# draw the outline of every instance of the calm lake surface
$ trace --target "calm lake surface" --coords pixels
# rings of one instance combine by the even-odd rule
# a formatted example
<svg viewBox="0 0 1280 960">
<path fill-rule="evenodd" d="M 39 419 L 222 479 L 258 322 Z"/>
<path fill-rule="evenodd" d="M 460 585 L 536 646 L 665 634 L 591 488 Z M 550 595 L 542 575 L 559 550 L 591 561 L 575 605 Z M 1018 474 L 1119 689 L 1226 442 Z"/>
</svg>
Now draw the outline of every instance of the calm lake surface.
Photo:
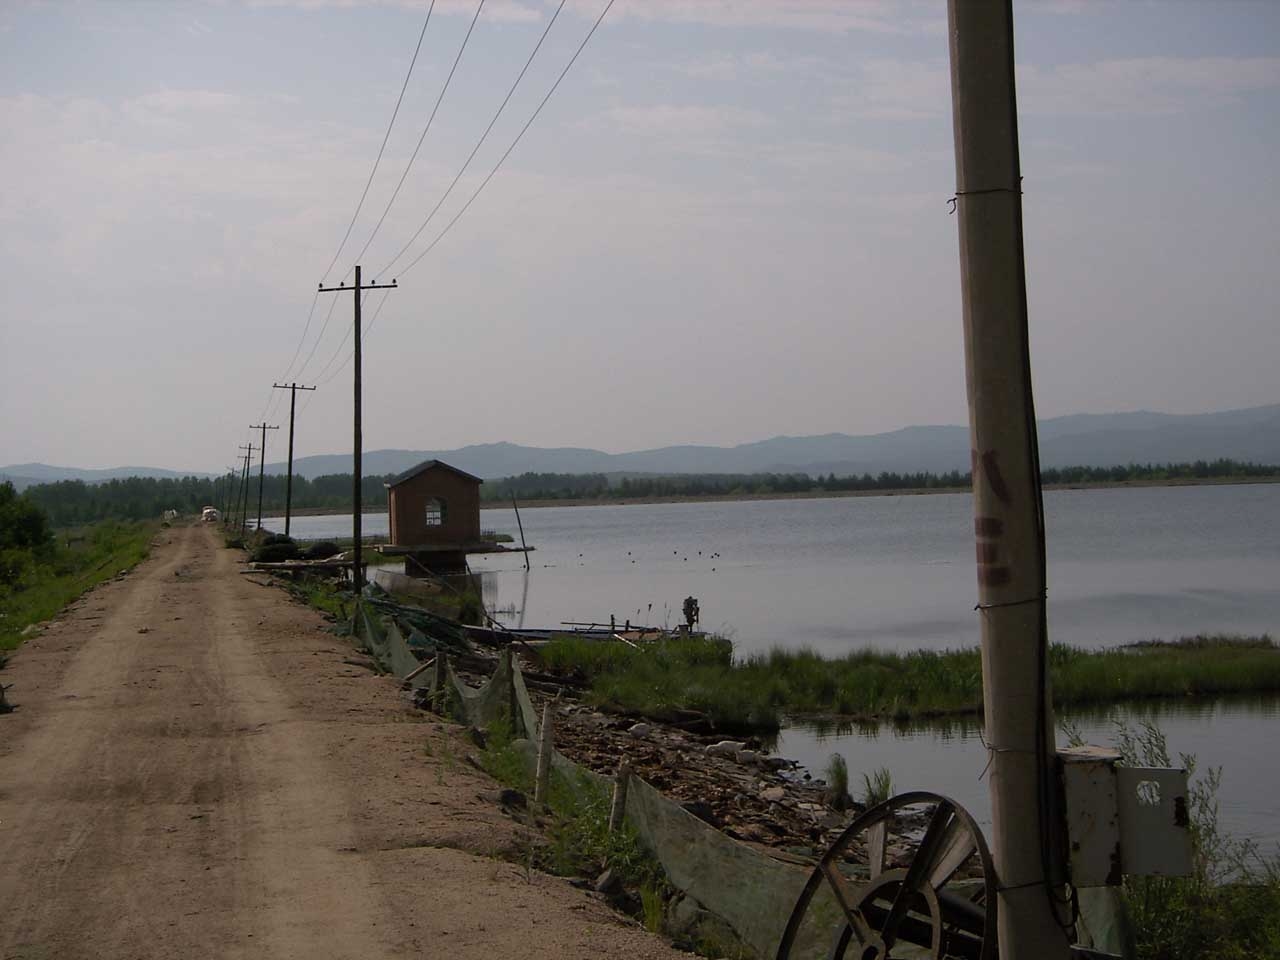
<svg viewBox="0 0 1280 960">
<path fill-rule="evenodd" d="M 564 620 L 675 625 L 686 595 L 699 598 L 704 628 L 730 634 L 739 652 L 806 646 L 833 656 L 866 646 L 895 650 L 973 646 L 978 640 L 971 498 L 968 493 L 835 499 L 527 508 L 521 511 L 533 569 L 526 574 L 520 555 L 472 557 L 472 569 L 482 574 L 486 604 L 504 623 L 556 628 Z M 1280 632 L 1280 484 L 1050 491 L 1046 495 L 1050 639 L 1089 648 L 1206 632 L 1272 633 Z M 1275 702 L 1164 710 L 1159 718 L 1173 752 L 1198 753 L 1202 765 L 1224 766 L 1223 821 L 1272 845 L 1280 839 L 1280 767 L 1273 758 L 1280 720 Z M 898 789 L 925 788 L 950 794 L 980 817 L 987 813 L 986 784 L 976 779 L 986 760 L 975 728 L 897 730 L 883 726 L 877 731 L 824 736 L 796 727 L 784 732 L 779 751 L 820 771 L 832 751 L 844 753 L 853 773 L 888 766 Z M 293 532 L 303 538 L 351 535 L 350 516 L 296 517 Z M 519 537 L 512 510 L 484 510 L 481 526 Z M 1111 742 L 1111 722 L 1095 716 L 1083 719 L 1082 728 L 1092 742 Z M 387 534 L 384 514 L 363 517 L 365 535 Z M 264 520 L 264 526 L 281 530 L 282 520 Z"/>
</svg>

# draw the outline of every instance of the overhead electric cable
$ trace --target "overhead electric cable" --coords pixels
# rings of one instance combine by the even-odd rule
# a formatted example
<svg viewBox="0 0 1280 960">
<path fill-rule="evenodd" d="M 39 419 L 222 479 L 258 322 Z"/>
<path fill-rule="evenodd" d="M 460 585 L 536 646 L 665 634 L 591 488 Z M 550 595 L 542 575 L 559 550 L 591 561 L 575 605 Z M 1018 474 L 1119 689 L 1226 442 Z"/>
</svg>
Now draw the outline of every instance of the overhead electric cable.
<svg viewBox="0 0 1280 960">
<path fill-rule="evenodd" d="M 390 294 L 384 294 L 376 310 L 369 320 L 362 328 L 362 338 L 367 337 L 372 327 L 388 298 Z M 340 365 L 332 370 L 329 375 L 318 383 L 322 385 L 334 379 L 351 361 L 354 355 L 354 351 L 349 351 L 346 357 Z M 337 357 L 338 353 L 336 352 L 330 360 L 330 365 Z"/>
<path fill-rule="evenodd" d="M 404 98 L 404 91 L 408 90 L 408 82 L 413 75 L 413 68 L 422 49 L 422 40 L 426 35 L 426 28 L 431 21 L 431 13 L 435 8 L 435 0 L 431 0 L 431 5 L 426 8 L 426 19 L 422 20 L 422 28 L 417 37 L 417 46 L 413 47 L 413 55 L 408 64 L 399 95 L 396 99 L 396 107 L 392 111 L 392 118 L 387 125 L 387 132 L 383 133 L 383 142 L 378 149 L 378 156 L 374 157 L 374 166 L 369 173 L 369 179 L 365 180 L 365 188 L 356 204 L 356 210 L 351 216 L 351 223 L 347 223 L 347 232 L 342 235 L 342 240 L 321 277 L 321 284 L 329 276 L 329 272 L 338 261 L 356 223 L 364 206 L 376 174 L 389 140 Z M 311 332 L 311 320 L 315 318 L 316 304 L 320 299 L 320 293 L 316 292 L 315 296 L 311 298 L 311 308 L 307 312 L 307 320 L 302 329 L 302 337 L 298 338 L 298 346 L 293 349 L 293 356 L 280 379 L 288 380 L 302 350 L 302 344 L 307 343 L 307 334 Z M 262 420 L 269 419 L 265 415 Z"/>
<path fill-rule="evenodd" d="M 552 86 L 505 152 L 468 200 L 430 244 L 404 268 L 398 272 L 402 277 L 436 247 L 443 238 L 465 213 L 497 172 L 522 138 L 556 90 L 587 44 L 613 5 L 616 0 L 608 0 L 608 2 L 581 43 Z"/>
<path fill-rule="evenodd" d="M 394 265 L 412 245 L 430 223 L 452 192 L 486 140 L 528 70 L 564 6 L 567 0 L 560 0 L 559 5 L 551 18 L 521 70 L 509 89 L 499 107 L 453 180 L 419 227 L 383 270 L 384 274 L 390 272 Z"/>
<path fill-rule="evenodd" d="M 337 297 L 330 299 L 330 305 L 319 333 L 302 365 L 297 370 L 295 376 L 301 376 L 314 356 L 316 351 L 326 332 L 333 315 L 337 301 Z"/>
<path fill-rule="evenodd" d="M 473 18 L 425 126 L 398 183 L 372 232 L 355 259 L 356 263 L 361 260 L 378 233 L 393 205 L 413 165 L 447 91 L 462 57 L 484 5 L 485 0 L 480 0 Z"/>
<path fill-rule="evenodd" d="M 431 0 L 415 49 L 393 112 L 375 161 L 350 222 L 338 249 L 322 277 L 322 281 L 326 279 L 338 260 L 355 224 L 369 191 L 380 162 L 382 158 L 422 45 L 423 39 L 435 5 L 435 0 Z"/>
</svg>

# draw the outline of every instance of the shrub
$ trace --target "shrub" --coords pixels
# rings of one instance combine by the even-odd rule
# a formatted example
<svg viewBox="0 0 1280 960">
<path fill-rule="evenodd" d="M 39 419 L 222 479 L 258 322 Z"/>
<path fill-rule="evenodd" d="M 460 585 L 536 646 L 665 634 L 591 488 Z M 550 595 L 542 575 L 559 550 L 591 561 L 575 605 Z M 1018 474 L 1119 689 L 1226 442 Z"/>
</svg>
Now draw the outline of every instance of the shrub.
<svg viewBox="0 0 1280 960">
<path fill-rule="evenodd" d="M 256 562 L 272 563 L 298 559 L 300 552 L 296 543 L 290 541 L 278 542 L 267 542 L 252 553 L 251 559 Z"/>
<path fill-rule="evenodd" d="M 310 545 L 303 551 L 302 555 L 305 559 L 314 560 L 327 559 L 341 552 L 337 544 L 330 541 L 321 541 Z"/>
<path fill-rule="evenodd" d="M 1263 855 L 1253 841 L 1232 837 L 1219 827 L 1217 793 L 1222 778 L 1222 768 L 1212 768 L 1191 781 L 1189 792 L 1194 869 L 1189 877 L 1125 877 L 1123 892 L 1133 925 L 1137 960 L 1248 960 L 1280 956 L 1280 857 Z M 1118 746 L 1126 764 L 1162 767 L 1171 766 L 1166 739 L 1157 726 L 1147 720 L 1135 729 L 1122 724 L 1118 725 Z M 1196 770 L 1196 757 L 1182 754 L 1179 762 L 1193 775 Z"/>
</svg>

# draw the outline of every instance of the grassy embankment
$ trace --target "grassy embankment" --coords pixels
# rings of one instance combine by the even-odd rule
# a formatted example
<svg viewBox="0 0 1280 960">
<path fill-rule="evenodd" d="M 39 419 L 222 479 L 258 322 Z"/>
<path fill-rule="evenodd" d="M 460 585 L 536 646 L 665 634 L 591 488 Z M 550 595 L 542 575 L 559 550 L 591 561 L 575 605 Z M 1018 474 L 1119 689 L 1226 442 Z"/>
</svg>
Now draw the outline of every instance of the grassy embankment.
<svg viewBox="0 0 1280 960">
<path fill-rule="evenodd" d="M 31 625 L 51 618 L 86 591 L 146 558 L 158 524 L 147 522 L 121 522 L 107 521 L 78 531 L 59 531 L 50 545 L 33 553 L 13 583 L 0 584 L 0 651 L 15 649 L 21 643 L 23 631 Z"/>
<path fill-rule="evenodd" d="M 855 719 L 903 721 L 982 713 L 981 663 L 978 649 L 898 654 L 862 650 L 840 658 L 826 658 L 812 652 L 776 650 L 735 661 L 728 643 L 699 639 L 677 639 L 638 648 L 565 637 L 552 642 L 541 653 L 546 670 L 587 680 L 592 702 L 659 719 L 671 718 L 680 710 L 700 711 L 727 733 L 778 730 L 783 715 L 832 714 Z M 1280 692 L 1280 648 L 1268 637 L 1251 638 L 1216 636 L 1098 651 L 1053 644 L 1048 658 L 1054 703 L 1060 707 L 1113 704 L 1128 701 Z"/>
</svg>

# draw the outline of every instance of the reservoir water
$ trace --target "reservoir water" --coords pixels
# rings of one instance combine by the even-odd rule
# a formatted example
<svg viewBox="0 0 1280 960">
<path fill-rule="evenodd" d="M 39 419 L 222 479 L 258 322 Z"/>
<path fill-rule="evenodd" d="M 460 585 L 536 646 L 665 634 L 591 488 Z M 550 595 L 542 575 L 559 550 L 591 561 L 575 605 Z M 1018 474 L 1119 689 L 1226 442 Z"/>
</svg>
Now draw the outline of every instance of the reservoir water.
<svg viewBox="0 0 1280 960">
<path fill-rule="evenodd" d="M 898 650 L 971 646 L 978 642 L 971 499 L 967 493 L 829 499 L 528 508 L 521 511 L 532 567 L 527 574 L 520 555 L 472 557 L 471 566 L 482 576 L 486 604 L 504 623 L 556 628 L 563 620 L 675 625 L 686 595 L 699 598 L 704 628 L 729 634 L 741 654 L 778 646 L 809 647 L 833 656 L 864 646 Z M 1280 625 L 1280 484 L 1056 490 L 1045 493 L 1051 640 L 1089 647 L 1207 632 L 1278 633 Z M 1280 734 L 1280 715 L 1274 701 L 1162 709 L 1159 719 L 1173 753 L 1196 753 L 1202 765 L 1224 766 L 1223 821 L 1274 846 L 1280 839 L 1280 773 L 1271 744 Z M 950 793 L 981 817 L 986 813 L 986 785 L 976 779 L 986 760 L 975 727 L 955 726 L 824 734 L 793 727 L 783 733 L 780 752 L 820 770 L 831 752 L 843 752 L 853 772 L 888 766 L 898 788 L 920 787 Z M 295 517 L 293 531 L 302 538 L 350 536 L 350 516 Z M 518 536 L 513 511 L 484 510 L 481 526 Z M 1082 718 L 1082 728 L 1092 742 L 1110 742 L 1111 721 L 1094 716 Z M 387 534 L 386 515 L 365 515 L 365 534 Z"/>
</svg>

